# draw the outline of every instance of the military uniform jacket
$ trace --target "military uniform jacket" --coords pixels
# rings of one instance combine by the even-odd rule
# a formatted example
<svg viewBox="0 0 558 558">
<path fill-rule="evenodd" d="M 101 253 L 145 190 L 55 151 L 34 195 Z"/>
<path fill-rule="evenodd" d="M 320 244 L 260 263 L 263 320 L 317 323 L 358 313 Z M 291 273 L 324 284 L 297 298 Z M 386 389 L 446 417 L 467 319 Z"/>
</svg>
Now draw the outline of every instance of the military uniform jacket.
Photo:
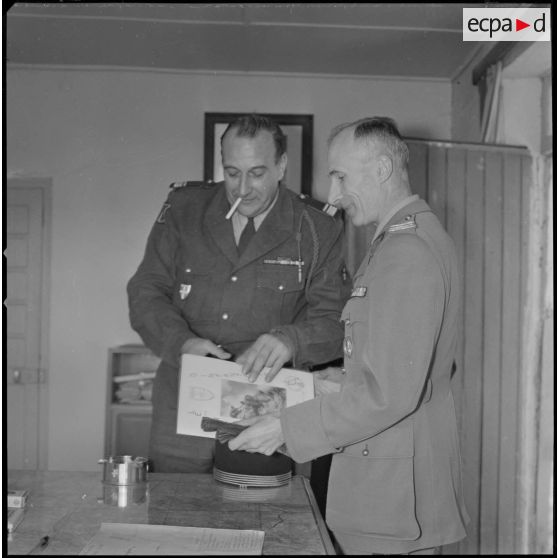
<svg viewBox="0 0 558 558">
<path fill-rule="evenodd" d="M 237 253 L 232 224 L 225 216 L 230 207 L 223 184 L 189 183 L 172 190 L 149 236 L 143 260 L 128 284 L 128 293 L 131 324 L 149 348 L 168 365 L 178 366 L 181 346 L 190 337 L 208 338 L 237 357 L 261 334 L 272 331 L 290 344 L 294 350 L 293 366 L 301 368 L 339 358 L 342 354 L 343 327 L 339 317 L 347 294 L 342 279 L 342 227 L 339 221 L 302 201 L 296 194 L 282 186 L 275 204 L 261 224 L 251 243 L 239 258 Z"/>
<path fill-rule="evenodd" d="M 417 199 L 401 209 L 390 221 L 376 240 L 355 275 L 352 294 L 343 311 L 345 325 L 344 356 L 346 375 L 340 392 L 321 397 L 283 410 L 281 420 L 289 452 L 296 461 L 302 462 L 333 452 L 329 483 L 326 519 L 331 530 L 351 539 L 351 546 L 378 553 L 403 553 L 453 542 L 463 538 L 468 517 L 463 500 L 456 419 L 450 381 L 457 339 L 460 287 L 453 243 L 425 202 Z"/>
</svg>

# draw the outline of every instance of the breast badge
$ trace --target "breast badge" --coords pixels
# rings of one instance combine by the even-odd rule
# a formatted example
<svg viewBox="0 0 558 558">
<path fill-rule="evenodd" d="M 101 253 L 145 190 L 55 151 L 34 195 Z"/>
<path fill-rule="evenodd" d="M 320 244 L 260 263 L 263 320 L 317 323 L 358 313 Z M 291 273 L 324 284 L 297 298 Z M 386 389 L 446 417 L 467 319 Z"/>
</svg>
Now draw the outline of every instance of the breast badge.
<svg viewBox="0 0 558 558">
<path fill-rule="evenodd" d="M 165 223 L 165 215 L 168 210 L 171 206 L 169 203 L 164 203 L 160 212 L 157 218 L 156 222 L 161 224 Z"/>
<path fill-rule="evenodd" d="M 363 297 L 365 296 L 367 291 L 367 287 L 361 287 L 363 286 L 359 287 L 355 287 L 351 293 L 351 297 Z"/>
<path fill-rule="evenodd" d="M 350 358 L 352 356 L 352 352 L 353 348 L 352 339 L 349 337 L 345 337 L 343 344 L 344 352 L 346 356 Z"/>
</svg>

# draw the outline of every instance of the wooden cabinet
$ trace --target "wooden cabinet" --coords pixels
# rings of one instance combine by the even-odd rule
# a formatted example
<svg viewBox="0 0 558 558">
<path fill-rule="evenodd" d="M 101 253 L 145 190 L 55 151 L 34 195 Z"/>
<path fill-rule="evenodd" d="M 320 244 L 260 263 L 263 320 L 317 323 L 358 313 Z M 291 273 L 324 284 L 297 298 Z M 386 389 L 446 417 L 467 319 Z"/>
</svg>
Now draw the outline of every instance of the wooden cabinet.
<svg viewBox="0 0 558 558">
<path fill-rule="evenodd" d="M 151 424 L 151 394 L 153 379 L 160 360 L 146 347 L 142 345 L 123 345 L 109 349 L 108 358 L 105 445 L 105 456 L 116 455 L 130 455 L 148 457 L 148 447 Z"/>
</svg>

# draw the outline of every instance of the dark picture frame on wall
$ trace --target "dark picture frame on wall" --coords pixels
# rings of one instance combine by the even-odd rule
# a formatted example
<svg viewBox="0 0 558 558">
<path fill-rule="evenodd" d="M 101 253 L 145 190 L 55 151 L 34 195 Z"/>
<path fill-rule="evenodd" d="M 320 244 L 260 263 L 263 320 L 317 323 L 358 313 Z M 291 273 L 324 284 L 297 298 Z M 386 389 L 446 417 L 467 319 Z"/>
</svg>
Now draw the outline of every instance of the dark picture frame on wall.
<svg viewBox="0 0 558 558">
<path fill-rule="evenodd" d="M 274 120 L 280 126 L 287 138 L 287 154 L 288 160 L 287 169 L 283 181 L 287 187 L 295 192 L 311 196 L 312 192 L 313 148 L 313 115 L 301 114 L 283 114 L 259 113 Z M 220 138 L 227 126 L 236 119 L 247 113 L 204 113 L 204 181 L 223 181 L 223 171 L 221 163 Z"/>
</svg>

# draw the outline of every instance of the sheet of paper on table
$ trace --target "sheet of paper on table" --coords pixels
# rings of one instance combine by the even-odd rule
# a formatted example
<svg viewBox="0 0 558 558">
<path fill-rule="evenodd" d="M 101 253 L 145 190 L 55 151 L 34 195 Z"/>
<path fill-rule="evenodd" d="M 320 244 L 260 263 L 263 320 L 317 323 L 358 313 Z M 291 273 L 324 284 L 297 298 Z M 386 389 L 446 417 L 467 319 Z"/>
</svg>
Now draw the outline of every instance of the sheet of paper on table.
<svg viewBox="0 0 558 558">
<path fill-rule="evenodd" d="M 80 553 L 80 555 L 261 555 L 263 546 L 264 532 L 255 530 L 217 529 L 159 525 L 111 523 L 102 523 L 99 530 Z"/>
<path fill-rule="evenodd" d="M 242 372 L 241 365 L 234 362 L 207 357 L 184 354 L 181 361 L 180 380 L 177 419 L 177 433 L 211 438 L 215 438 L 215 432 L 204 432 L 201 427 L 201 419 L 205 416 L 220 419 L 227 422 L 234 422 L 242 419 L 264 414 L 314 398 L 314 386 L 312 373 L 291 369 L 283 368 L 271 382 L 265 382 L 265 368 L 254 383 L 248 382 Z"/>
</svg>

